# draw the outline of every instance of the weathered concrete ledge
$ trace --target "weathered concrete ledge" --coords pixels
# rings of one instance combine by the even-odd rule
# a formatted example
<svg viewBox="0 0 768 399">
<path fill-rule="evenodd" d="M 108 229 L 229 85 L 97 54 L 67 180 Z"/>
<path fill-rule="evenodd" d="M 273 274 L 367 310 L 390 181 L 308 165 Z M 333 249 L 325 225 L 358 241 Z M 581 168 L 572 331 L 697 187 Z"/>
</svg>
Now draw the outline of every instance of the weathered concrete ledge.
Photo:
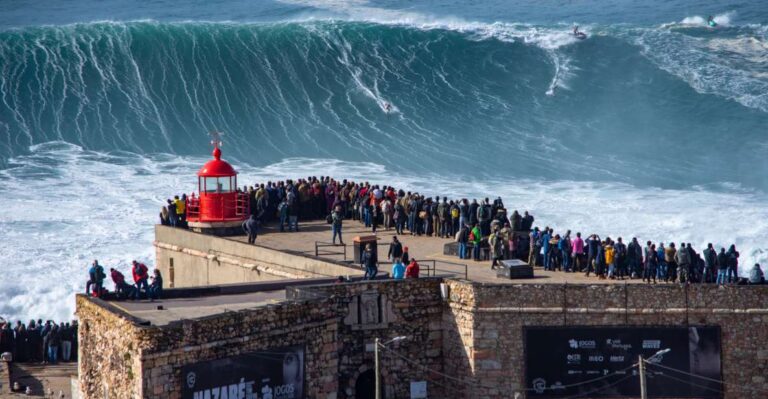
<svg viewBox="0 0 768 399">
<path fill-rule="evenodd" d="M 237 282 L 253 282 L 286 279 L 332 278 L 339 276 L 358 276 L 364 274 L 361 269 L 343 263 L 250 244 L 235 240 L 192 232 L 187 230 L 158 225 L 155 232 L 156 264 L 165 277 L 168 285 L 172 287 L 187 287 L 226 284 Z"/>
</svg>

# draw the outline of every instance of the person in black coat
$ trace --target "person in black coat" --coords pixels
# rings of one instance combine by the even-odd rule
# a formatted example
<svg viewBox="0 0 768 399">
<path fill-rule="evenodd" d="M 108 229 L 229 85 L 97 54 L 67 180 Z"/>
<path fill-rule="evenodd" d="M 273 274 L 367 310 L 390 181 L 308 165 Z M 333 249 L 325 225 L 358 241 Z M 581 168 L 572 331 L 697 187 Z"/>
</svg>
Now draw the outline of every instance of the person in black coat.
<svg viewBox="0 0 768 399">
<path fill-rule="evenodd" d="M 248 236 L 248 244 L 254 244 L 257 237 L 258 221 L 256 217 L 253 214 L 249 216 L 249 219 L 243 222 L 242 227 L 244 231 Z"/>
<path fill-rule="evenodd" d="M 394 260 L 398 258 L 401 258 L 403 254 L 403 250 L 402 243 L 398 240 L 397 236 L 393 236 L 389 247 L 388 256 L 388 260 Z"/>
</svg>

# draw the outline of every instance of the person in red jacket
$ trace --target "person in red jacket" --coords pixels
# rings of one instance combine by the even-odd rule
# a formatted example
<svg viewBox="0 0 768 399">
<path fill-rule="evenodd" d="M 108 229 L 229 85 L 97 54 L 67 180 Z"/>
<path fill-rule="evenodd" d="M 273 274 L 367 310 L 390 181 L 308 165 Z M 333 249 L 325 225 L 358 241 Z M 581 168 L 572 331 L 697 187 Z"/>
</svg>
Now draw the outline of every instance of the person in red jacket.
<svg viewBox="0 0 768 399">
<path fill-rule="evenodd" d="M 112 280 L 115 286 L 115 291 L 119 297 L 124 298 L 131 298 L 135 296 L 134 289 L 132 285 L 126 283 L 124 275 L 116 269 L 112 268 L 110 270 Z"/>
<path fill-rule="evenodd" d="M 418 278 L 419 276 L 419 265 L 415 259 L 413 259 L 410 264 L 406 267 L 405 274 L 405 278 Z"/>
<path fill-rule="evenodd" d="M 134 296 L 135 300 L 140 298 L 142 286 L 144 289 L 144 294 L 148 296 L 148 291 L 149 287 L 148 282 L 148 269 L 145 265 L 134 260 L 132 263 L 133 265 L 132 272 L 136 290 Z"/>
</svg>

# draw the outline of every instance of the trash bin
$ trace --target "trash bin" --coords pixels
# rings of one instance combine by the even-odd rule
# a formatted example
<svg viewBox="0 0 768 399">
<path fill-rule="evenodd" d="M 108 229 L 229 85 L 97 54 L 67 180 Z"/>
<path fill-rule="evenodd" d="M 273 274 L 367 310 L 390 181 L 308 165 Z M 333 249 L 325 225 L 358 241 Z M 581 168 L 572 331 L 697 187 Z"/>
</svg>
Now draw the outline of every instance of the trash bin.
<svg viewBox="0 0 768 399">
<path fill-rule="evenodd" d="M 534 276 L 533 268 L 523 261 L 517 259 L 503 260 L 497 271 L 497 278 L 512 279 L 533 278 Z"/>
<path fill-rule="evenodd" d="M 353 242 L 354 250 L 353 248 L 354 261 L 359 264 L 362 263 L 362 256 L 365 250 L 366 244 L 371 244 L 372 249 L 375 259 L 378 259 L 377 254 L 377 242 L 378 238 L 374 235 L 370 235 L 366 236 L 358 236 L 354 237 Z"/>
</svg>

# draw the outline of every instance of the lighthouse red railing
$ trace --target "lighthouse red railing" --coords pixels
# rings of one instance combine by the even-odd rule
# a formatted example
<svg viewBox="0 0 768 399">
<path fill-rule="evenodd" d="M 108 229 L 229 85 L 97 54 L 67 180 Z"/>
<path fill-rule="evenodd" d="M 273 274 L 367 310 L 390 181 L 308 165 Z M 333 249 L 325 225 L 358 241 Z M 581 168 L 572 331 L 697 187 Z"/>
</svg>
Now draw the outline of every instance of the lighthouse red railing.
<svg viewBox="0 0 768 399">
<path fill-rule="evenodd" d="M 207 211 L 201 218 L 200 209 L 200 198 L 193 194 L 187 198 L 186 206 L 187 220 L 195 222 L 211 222 L 222 221 L 241 220 L 250 214 L 250 201 L 247 193 L 238 192 L 234 195 L 209 195 L 213 198 L 208 198 L 206 203 L 208 204 Z M 218 202 L 218 206 L 210 206 L 211 201 Z"/>
<path fill-rule="evenodd" d="M 198 220 L 199 218 L 200 202 L 198 196 L 197 198 L 193 192 L 192 195 L 187 197 L 186 203 L 186 207 L 185 207 L 187 215 L 187 220 Z"/>
</svg>

